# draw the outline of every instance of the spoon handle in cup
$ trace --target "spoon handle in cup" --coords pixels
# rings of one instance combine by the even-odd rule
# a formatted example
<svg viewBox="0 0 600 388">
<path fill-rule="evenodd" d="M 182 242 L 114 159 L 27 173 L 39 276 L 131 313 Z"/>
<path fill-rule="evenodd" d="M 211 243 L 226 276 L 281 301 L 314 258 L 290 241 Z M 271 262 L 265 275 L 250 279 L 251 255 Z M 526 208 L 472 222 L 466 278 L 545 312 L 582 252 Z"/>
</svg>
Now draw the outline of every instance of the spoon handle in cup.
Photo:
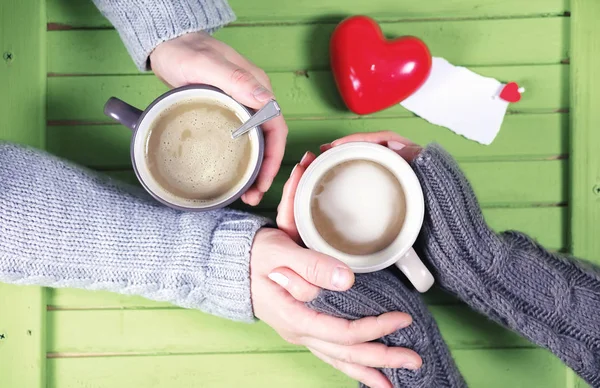
<svg viewBox="0 0 600 388">
<path fill-rule="evenodd" d="M 248 132 L 253 128 L 258 126 L 280 115 L 281 114 L 281 110 L 278 104 L 275 100 L 270 100 L 265 106 L 258 111 L 247 121 L 241 126 L 232 133 L 232 138 L 234 139 Z"/>
</svg>

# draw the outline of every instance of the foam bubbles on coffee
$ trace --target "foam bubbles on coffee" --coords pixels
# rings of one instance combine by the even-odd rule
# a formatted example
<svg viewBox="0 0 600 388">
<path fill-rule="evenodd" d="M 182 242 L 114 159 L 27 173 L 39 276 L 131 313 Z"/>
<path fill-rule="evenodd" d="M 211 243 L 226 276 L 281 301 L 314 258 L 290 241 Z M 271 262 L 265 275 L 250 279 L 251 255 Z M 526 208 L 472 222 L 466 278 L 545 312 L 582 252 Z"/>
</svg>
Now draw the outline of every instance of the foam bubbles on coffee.
<svg viewBox="0 0 600 388">
<path fill-rule="evenodd" d="M 315 187 L 311 201 L 311 213 L 315 227 L 324 240 L 334 248 L 348 254 L 363 255 L 375 253 L 389 246 L 400 233 L 404 221 L 406 210 L 404 193 L 398 180 L 389 170 L 377 163 L 365 160 L 352 160 L 338 165 L 327 172 Z"/>
<path fill-rule="evenodd" d="M 226 194 L 239 184 L 248 169 L 252 153 L 249 136 L 245 135 L 235 139 L 230 138 L 232 131 L 241 125 L 241 121 L 233 111 L 212 101 L 198 100 L 190 100 L 180 102 L 163 111 L 153 124 L 146 143 L 146 161 L 151 175 L 162 188 L 181 199 L 205 202 L 213 200 Z"/>
</svg>

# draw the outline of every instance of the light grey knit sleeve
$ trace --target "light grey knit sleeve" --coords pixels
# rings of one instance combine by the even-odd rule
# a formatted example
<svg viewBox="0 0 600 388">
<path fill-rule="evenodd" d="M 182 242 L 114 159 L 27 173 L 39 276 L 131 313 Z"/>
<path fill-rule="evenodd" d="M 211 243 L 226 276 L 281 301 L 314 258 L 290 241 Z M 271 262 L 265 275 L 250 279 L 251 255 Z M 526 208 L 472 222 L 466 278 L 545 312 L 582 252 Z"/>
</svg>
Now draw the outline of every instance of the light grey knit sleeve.
<svg viewBox="0 0 600 388">
<path fill-rule="evenodd" d="M 255 233 L 270 221 L 263 218 L 228 209 L 199 213 L 175 211 L 156 202 L 140 188 L 125 185 L 35 150 L 0 142 L 0 282 L 51 287 L 70 287 L 138 295 L 154 300 L 168 302 L 187 308 L 193 308 L 226 318 L 248 322 L 254 319 L 250 296 L 249 257 Z"/>
<path fill-rule="evenodd" d="M 158 44 L 190 32 L 204 31 L 212 33 L 221 27 L 235 20 L 235 15 L 226 0 L 93 0 L 96 6 L 109 21 L 114 25 L 136 65 L 142 71 L 148 70 L 148 59 L 150 54 Z"/>
<path fill-rule="evenodd" d="M 595 388 L 600 386 L 600 269 L 588 263 L 549 252 L 523 233 L 511 231 L 499 234 L 490 229 L 483 218 L 479 205 L 469 183 L 453 159 L 440 146 L 430 146 L 413 161 L 413 167 L 422 185 L 426 202 L 426 214 L 421 236 L 417 245 L 433 268 L 438 284 L 453 293 L 476 310 L 516 331 L 531 341 L 551 351 Z"/>
</svg>

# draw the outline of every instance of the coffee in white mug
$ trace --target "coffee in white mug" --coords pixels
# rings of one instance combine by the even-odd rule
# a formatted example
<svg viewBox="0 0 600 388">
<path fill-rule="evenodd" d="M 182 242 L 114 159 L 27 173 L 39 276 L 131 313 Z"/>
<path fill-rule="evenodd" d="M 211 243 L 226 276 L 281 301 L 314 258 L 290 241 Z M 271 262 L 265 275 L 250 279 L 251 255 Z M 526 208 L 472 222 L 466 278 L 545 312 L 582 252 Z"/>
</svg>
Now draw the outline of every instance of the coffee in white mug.
<svg viewBox="0 0 600 388">
<path fill-rule="evenodd" d="M 328 170 L 315 187 L 311 201 L 311 215 L 317 231 L 329 245 L 343 252 L 353 255 L 365 255 L 379 252 L 391 244 L 399 235 L 403 225 L 406 212 L 406 206 L 403 189 L 397 178 L 385 167 L 373 161 L 356 159 L 342 163 Z"/>
<path fill-rule="evenodd" d="M 412 247 L 420 231 L 424 217 L 424 199 L 419 180 L 407 162 L 395 152 L 381 145 L 362 142 L 353 142 L 334 147 L 318 157 L 309 165 L 298 184 L 294 201 L 294 217 L 300 236 L 307 247 L 331 256 L 345 263 L 356 273 L 373 272 L 395 265 L 405 274 L 418 291 L 426 292 L 435 281 Z"/>
</svg>

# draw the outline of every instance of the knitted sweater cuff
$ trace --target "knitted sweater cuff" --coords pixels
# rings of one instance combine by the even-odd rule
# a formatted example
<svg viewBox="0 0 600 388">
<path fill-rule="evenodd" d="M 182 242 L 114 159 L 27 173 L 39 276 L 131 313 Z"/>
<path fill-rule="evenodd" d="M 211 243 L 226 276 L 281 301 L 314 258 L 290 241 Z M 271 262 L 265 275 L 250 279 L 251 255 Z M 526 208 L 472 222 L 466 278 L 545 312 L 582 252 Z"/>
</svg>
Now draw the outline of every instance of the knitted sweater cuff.
<svg viewBox="0 0 600 388">
<path fill-rule="evenodd" d="M 464 257 L 477 257 L 480 265 L 493 264 L 493 255 L 506 249 L 499 237 L 489 228 L 484 219 L 478 202 L 470 184 L 454 160 L 441 146 L 434 144 L 429 146 L 412 162 L 412 167 L 419 179 L 424 193 L 426 214 L 421 235 L 421 242 L 428 246 L 435 245 L 441 254 L 447 255 L 459 252 Z"/>
<path fill-rule="evenodd" d="M 252 307 L 250 284 L 250 259 L 252 246 L 255 235 L 260 228 L 271 225 L 271 221 L 265 218 L 233 210 L 226 210 L 218 227 L 214 230 L 211 242 L 210 261 L 207 265 L 206 272 L 205 294 L 206 298 L 203 303 L 203 310 L 212 314 L 234 320 L 246 322 L 256 321 Z"/>
<path fill-rule="evenodd" d="M 159 44 L 190 32 L 204 31 L 212 33 L 221 27 L 235 20 L 235 15 L 226 0 L 166 0 L 149 4 L 146 0 L 94 0 L 96 5 L 106 18 L 110 20 L 119 33 L 127 49 L 139 70 L 144 71 L 150 70 L 148 64 L 149 55 Z"/>
</svg>

